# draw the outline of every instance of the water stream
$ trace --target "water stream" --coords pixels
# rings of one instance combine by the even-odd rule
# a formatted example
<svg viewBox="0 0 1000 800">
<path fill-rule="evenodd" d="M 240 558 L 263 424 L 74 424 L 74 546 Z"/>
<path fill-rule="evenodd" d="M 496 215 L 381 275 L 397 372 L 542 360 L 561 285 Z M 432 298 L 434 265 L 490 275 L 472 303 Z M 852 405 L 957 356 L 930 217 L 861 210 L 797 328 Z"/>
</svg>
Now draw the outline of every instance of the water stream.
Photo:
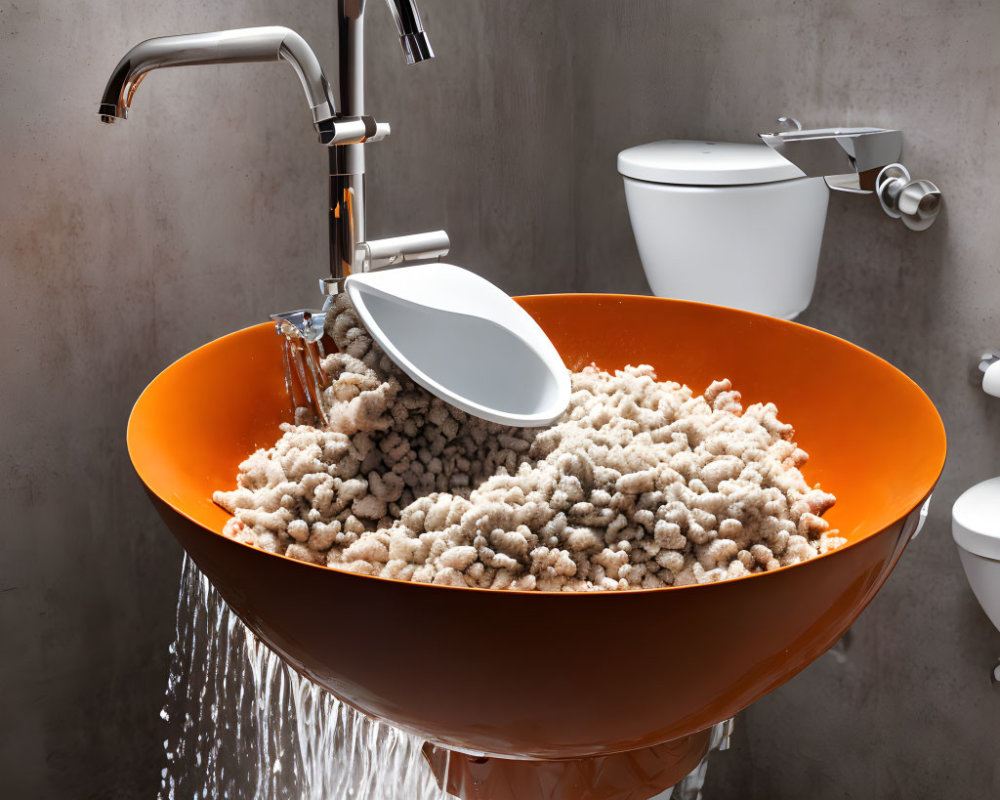
<svg viewBox="0 0 1000 800">
<path fill-rule="evenodd" d="M 240 621 L 189 557 L 185 553 L 178 599 L 175 642 L 169 646 L 171 658 L 165 704 L 160 714 L 165 728 L 165 763 L 158 800 L 447 800 L 452 796 L 439 789 L 421 753 L 421 740 L 357 713 L 317 685 L 290 669 Z M 707 758 L 683 782 L 652 800 L 700 800 Z M 731 724 L 722 723 L 713 730 L 711 750 L 727 748 Z"/>
<path fill-rule="evenodd" d="M 166 766 L 162 770 L 159 800 L 395 800 L 441 800 L 450 796 L 441 792 L 420 752 L 422 741 L 359 714 L 316 685 L 291 670 L 234 615 L 208 580 L 185 554 L 178 600 L 176 638 L 170 649 L 171 661 L 165 704 L 160 714 L 164 722 Z"/>
</svg>

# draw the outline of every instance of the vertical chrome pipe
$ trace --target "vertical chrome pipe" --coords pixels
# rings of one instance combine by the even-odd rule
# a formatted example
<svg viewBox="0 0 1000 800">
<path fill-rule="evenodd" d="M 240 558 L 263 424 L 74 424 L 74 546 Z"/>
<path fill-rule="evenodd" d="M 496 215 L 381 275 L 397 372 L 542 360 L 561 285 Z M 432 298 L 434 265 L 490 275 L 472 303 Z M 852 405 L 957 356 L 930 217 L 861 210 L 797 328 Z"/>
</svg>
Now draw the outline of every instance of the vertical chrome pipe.
<svg viewBox="0 0 1000 800">
<path fill-rule="evenodd" d="M 365 191 L 364 179 L 365 163 L 364 144 L 352 144 L 329 148 L 330 230 L 330 263 L 331 277 L 337 279 L 346 277 L 360 267 L 360 245 L 365 239 Z M 341 113 L 347 116 L 364 116 L 364 20 L 365 0 L 338 0 L 338 42 L 339 64 L 338 76 Z"/>
<path fill-rule="evenodd" d="M 336 281 L 362 269 L 366 257 L 365 186 L 365 154 L 363 144 L 346 144 L 329 148 L 329 194 L 330 264 L 331 278 Z M 364 81 L 364 47 L 363 28 L 366 0 L 338 0 L 338 41 L 339 63 L 338 77 L 340 110 L 344 117 L 361 119 L 365 114 Z M 414 0 L 387 0 L 400 34 L 400 38 L 408 63 L 414 63 L 434 57 L 428 41 Z M 388 130 L 386 125 L 384 133 L 368 134 L 368 141 L 383 137 Z"/>
</svg>

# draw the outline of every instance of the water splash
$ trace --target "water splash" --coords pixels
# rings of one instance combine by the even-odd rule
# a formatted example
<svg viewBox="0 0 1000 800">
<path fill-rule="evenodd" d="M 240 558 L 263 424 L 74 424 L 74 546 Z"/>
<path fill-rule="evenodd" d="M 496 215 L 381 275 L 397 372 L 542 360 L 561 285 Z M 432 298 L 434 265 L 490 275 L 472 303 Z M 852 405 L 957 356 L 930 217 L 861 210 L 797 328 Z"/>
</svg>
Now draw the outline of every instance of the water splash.
<svg viewBox="0 0 1000 800">
<path fill-rule="evenodd" d="M 160 800 L 454 800 L 438 787 L 420 751 L 423 741 L 357 713 L 317 685 L 290 669 L 239 620 L 190 558 L 184 554 L 178 602 L 175 641 L 169 648 L 171 659 L 165 705 L 160 713 L 166 729 L 164 741 L 166 764 L 161 773 Z M 708 756 L 683 781 L 652 800 L 701 800 Z M 710 751 L 727 749 L 732 728 L 731 719 L 714 728 Z"/>
<path fill-rule="evenodd" d="M 160 714 L 166 728 L 164 743 L 167 766 L 162 770 L 159 800 L 213 799 L 244 800 L 435 800 L 451 797 L 441 792 L 420 752 L 422 741 L 357 713 L 317 685 L 293 672 L 234 615 L 208 580 L 185 554 L 179 593 L 175 642 L 170 647 L 171 662 L 165 704 Z"/>
</svg>

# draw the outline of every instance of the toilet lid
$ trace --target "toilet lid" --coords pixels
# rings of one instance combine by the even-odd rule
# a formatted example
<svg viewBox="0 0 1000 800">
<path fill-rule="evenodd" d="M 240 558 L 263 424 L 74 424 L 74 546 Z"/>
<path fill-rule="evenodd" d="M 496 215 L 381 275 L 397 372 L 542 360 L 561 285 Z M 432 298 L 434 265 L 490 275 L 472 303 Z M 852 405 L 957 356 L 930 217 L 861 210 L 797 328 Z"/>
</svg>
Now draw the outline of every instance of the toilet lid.
<svg viewBox="0 0 1000 800">
<path fill-rule="evenodd" d="M 1000 477 L 981 482 L 967 490 L 954 503 L 952 512 L 953 522 L 953 536 L 956 542 L 967 551 L 986 558 L 1000 560 Z"/>
<path fill-rule="evenodd" d="M 767 183 L 805 177 L 800 169 L 763 143 L 755 144 L 682 140 L 665 140 L 628 148 L 618 154 L 618 172 L 624 176 L 655 183 L 701 186 L 743 185 Z"/>
</svg>

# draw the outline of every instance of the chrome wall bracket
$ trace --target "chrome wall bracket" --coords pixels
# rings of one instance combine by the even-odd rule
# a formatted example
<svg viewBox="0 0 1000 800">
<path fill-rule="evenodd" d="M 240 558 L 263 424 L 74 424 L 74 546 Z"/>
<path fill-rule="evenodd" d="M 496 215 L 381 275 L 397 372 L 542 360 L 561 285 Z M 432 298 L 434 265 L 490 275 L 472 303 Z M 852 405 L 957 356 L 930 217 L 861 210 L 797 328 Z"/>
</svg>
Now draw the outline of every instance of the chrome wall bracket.
<svg viewBox="0 0 1000 800">
<path fill-rule="evenodd" d="M 882 208 L 890 217 L 902 220 L 909 230 L 922 231 L 931 227 L 942 207 L 942 192 L 929 180 L 912 180 L 908 170 L 899 162 L 902 152 L 902 131 L 870 127 L 848 128 L 803 129 L 802 123 L 790 116 L 781 116 L 777 121 L 782 131 L 758 134 L 763 142 L 802 171 L 806 177 L 823 177 L 830 189 L 855 194 L 875 194 Z"/>
</svg>

